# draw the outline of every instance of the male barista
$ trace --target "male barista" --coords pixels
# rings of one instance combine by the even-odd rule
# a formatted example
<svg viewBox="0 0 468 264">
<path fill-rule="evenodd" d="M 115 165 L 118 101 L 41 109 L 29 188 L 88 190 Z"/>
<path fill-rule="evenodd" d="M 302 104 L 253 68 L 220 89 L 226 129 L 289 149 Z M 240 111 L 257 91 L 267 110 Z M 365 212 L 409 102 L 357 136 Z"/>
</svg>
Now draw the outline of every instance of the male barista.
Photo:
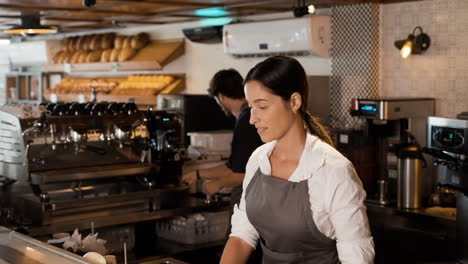
<svg viewBox="0 0 468 264">
<path fill-rule="evenodd" d="M 209 95 L 215 99 L 226 115 L 234 115 L 236 119 L 231 146 L 231 155 L 226 163 L 212 168 L 204 169 L 199 169 L 194 172 L 183 175 L 182 182 L 190 185 L 194 183 L 199 179 L 209 180 L 204 182 L 203 189 L 206 194 L 212 195 L 216 193 L 223 187 L 232 187 L 231 198 L 231 205 L 239 204 L 242 193 L 242 185 L 244 177 L 246 164 L 253 151 L 258 147 L 263 144 L 254 126 L 249 123 L 250 115 L 250 111 L 244 93 L 242 76 L 235 69 L 230 69 L 217 72 L 212 79 L 208 91 Z M 258 251 L 250 259 L 249 263 L 256 263 L 258 256 Z M 227 233 L 230 234 L 230 226 Z"/>
<path fill-rule="evenodd" d="M 202 169 L 183 175 L 182 182 L 190 185 L 194 183 L 199 179 L 209 180 L 204 182 L 203 189 L 206 194 L 212 195 L 216 193 L 223 187 L 232 187 L 231 200 L 232 205 L 239 203 L 242 192 L 242 186 L 246 165 L 249 158 L 253 151 L 258 147 L 263 144 L 254 126 L 249 123 L 250 115 L 250 111 L 244 93 L 242 76 L 235 69 L 229 69 L 217 72 L 212 79 L 208 91 L 209 95 L 215 99 L 227 116 L 232 115 L 236 117 L 236 123 L 234 128 L 231 146 L 231 155 L 226 163 L 212 168 Z"/>
</svg>

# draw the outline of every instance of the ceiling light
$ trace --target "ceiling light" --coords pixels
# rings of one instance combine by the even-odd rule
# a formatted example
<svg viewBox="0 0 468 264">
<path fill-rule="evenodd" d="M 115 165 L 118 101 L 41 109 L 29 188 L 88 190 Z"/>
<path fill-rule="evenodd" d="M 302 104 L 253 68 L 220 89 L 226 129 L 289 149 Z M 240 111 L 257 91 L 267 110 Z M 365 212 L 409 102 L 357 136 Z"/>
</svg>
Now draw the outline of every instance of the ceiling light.
<svg viewBox="0 0 468 264">
<path fill-rule="evenodd" d="M 420 54 L 424 51 L 428 49 L 430 45 L 430 37 L 426 34 L 425 34 L 420 26 L 418 26 L 414 28 L 413 33 L 409 35 L 407 39 L 399 40 L 395 41 L 395 45 L 400 51 L 401 56 L 405 59 L 407 58 L 412 54 Z M 420 34 L 416 35 L 415 34 L 415 33 L 418 28 L 420 30 Z"/>
<path fill-rule="evenodd" d="M 28 35 L 41 34 L 52 34 L 57 33 L 57 28 L 48 27 L 46 26 L 42 26 L 40 23 L 40 17 L 38 16 L 23 16 L 21 19 L 21 25 L 13 27 L 13 28 L 6 30 L 5 29 L 5 33 L 14 34 Z"/>
</svg>

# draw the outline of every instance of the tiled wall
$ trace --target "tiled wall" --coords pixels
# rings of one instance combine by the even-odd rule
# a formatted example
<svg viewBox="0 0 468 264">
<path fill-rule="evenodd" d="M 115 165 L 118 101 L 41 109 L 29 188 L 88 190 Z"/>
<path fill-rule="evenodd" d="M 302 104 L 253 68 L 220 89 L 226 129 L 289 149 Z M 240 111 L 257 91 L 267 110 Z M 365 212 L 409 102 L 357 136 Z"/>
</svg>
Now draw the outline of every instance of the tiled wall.
<svg viewBox="0 0 468 264">
<path fill-rule="evenodd" d="M 380 9 L 378 4 L 357 4 L 355 5 L 349 5 L 337 6 L 332 8 L 331 30 L 332 36 L 332 47 L 331 51 L 332 59 L 332 74 L 330 78 L 330 109 L 331 127 L 338 129 L 345 129 L 362 126 L 363 119 L 354 118 L 349 114 L 349 110 L 352 98 L 370 98 L 378 96 L 379 80 L 379 15 Z"/>
<path fill-rule="evenodd" d="M 456 114 L 468 110 L 468 0 L 430 0 L 415 2 L 381 5 L 381 41 L 380 92 L 382 96 L 395 97 L 431 97 L 436 98 L 436 116 L 455 118 Z M 421 26 L 430 37 L 432 42 L 430 48 L 422 55 L 414 55 L 405 60 L 400 57 L 399 52 L 394 46 L 394 40 L 406 38 L 413 30 L 415 26 Z"/>
</svg>

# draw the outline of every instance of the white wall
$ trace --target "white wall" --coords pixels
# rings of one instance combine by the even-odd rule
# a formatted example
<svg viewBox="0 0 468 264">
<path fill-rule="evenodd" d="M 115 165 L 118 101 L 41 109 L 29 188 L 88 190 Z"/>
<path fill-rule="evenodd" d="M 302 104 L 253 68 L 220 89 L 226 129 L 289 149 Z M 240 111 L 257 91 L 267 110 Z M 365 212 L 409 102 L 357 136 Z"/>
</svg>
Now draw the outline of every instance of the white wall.
<svg viewBox="0 0 468 264">
<path fill-rule="evenodd" d="M 251 68 L 257 63 L 266 58 L 236 58 L 224 53 L 222 43 L 208 44 L 194 43 L 187 39 L 185 41 L 185 54 L 164 68 L 162 72 L 175 73 L 186 73 L 186 88 L 185 93 L 206 93 L 211 77 L 218 71 L 222 69 L 233 68 L 239 71 L 244 77 Z M 153 39 L 163 39 L 184 38 L 182 31 L 183 28 L 197 27 L 200 24 L 192 22 L 180 24 L 142 27 L 120 30 L 119 33 L 124 34 L 132 34 L 144 31 L 150 33 Z M 331 60 L 328 58 L 322 58 L 310 55 L 304 56 L 296 57 L 303 65 L 308 75 L 331 75 Z M 261 20 L 275 18 L 292 18 L 291 12 L 269 16 L 259 16 L 248 18 L 250 20 Z M 322 10 L 318 14 L 328 14 L 330 10 Z M 268 32 L 259 32 L 259 34 L 268 34 Z"/>
<path fill-rule="evenodd" d="M 6 77 L 5 73 L 9 71 L 10 69 L 9 59 L 8 57 L 9 41 L 2 40 L 1 42 L 0 40 L 0 105 L 2 105 L 6 103 Z"/>
<path fill-rule="evenodd" d="M 212 44 L 206 44 L 194 43 L 187 39 L 185 39 L 185 54 L 169 64 L 165 66 L 163 70 L 155 72 L 156 74 L 173 73 L 184 73 L 186 76 L 186 88 L 185 93 L 206 93 L 210 80 L 215 73 L 221 69 L 232 68 L 236 69 L 244 76 L 257 63 L 266 58 L 235 58 L 224 53 L 222 43 Z M 119 34 L 134 34 L 140 32 L 147 32 L 151 34 L 152 39 L 182 39 L 184 36 L 181 29 L 201 26 L 199 22 L 184 23 L 163 25 L 137 26 L 120 29 L 111 29 L 101 30 L 98 32 L 116 32 Z M 297 57 L 304 67 L 308 75 L 322 76 L 331 74 L 331 60 L 328 58 L 323 58 L 311 56 L 305 56 Z M 293 18 L 292 12 L 274 14 L 239 18 L 241 22 L 260 21 L 278 19 Z M 28 40 L 35 40 L 57 38 L 62 38 L 72 34 L 62 34 L 53 36 L 36 36 Z M 331 13 L 331 9 L 322 9 L 317 11 L 317 14 L 328 15 Z M 84 32 L 79 35 L 90 34 L 90 32 Z M 259 32 L 259 34 L 267 34 L 270 32 Z M 92 75 L 99 76 L 100 72 Z"/>
<path fill-rule="evenodd" d="M 381 23 L 381 95 L 392 97 L 431 97 L 436 99 L 436 115 L 442 117 L 455 118 L 458 113 L 468 110 L 468 0 L 428 0 L 424 1 L 383 5 L 381 11 L 382 16 Z M 423 55 L 413 55 L 405 60 L 401 58 L 398 50 L 394 45 L 394 41 L 406 38 L 413 30 L 415 26 L 421 26 L 431 39 L 431 46 Z"/>
</svg>

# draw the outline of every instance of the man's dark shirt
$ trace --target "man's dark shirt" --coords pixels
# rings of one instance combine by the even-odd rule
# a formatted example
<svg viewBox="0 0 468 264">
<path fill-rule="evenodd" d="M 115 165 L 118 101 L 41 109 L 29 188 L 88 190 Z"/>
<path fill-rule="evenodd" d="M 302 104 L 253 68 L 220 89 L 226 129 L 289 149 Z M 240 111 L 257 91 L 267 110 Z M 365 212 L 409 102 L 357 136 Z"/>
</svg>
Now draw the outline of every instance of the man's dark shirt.
<svg viewBox="0 0 468 264">
<path fill-rule="evenodd" d="M 250 117 L 250 109 L 247 104 L 243 104 L 242 106 L 234 128 L 231 146 L 231 154 L 226 164 L 234 173 L 245 173 L 247 162 L 254 150 L 263 144 L 259 136 L 255 127 L 249 123 Z M 239 204 L 242 192 L 242 185 L 232 188 L 231 200 L 231 204 Z"/>
</svg>

